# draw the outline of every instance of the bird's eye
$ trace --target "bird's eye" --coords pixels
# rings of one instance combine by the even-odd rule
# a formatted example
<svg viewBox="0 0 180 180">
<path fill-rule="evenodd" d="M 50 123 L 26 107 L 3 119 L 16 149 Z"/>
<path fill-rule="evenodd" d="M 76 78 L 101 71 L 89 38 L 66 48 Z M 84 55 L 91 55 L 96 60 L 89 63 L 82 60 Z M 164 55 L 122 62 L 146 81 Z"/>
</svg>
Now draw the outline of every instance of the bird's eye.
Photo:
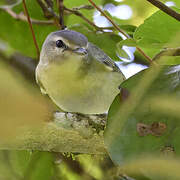
<svg viewBox="0 0 180 180">
<path fill-rule="evenodd" d="M 59 48 L 66 48 L 66 47 L 65 43 L 61 40 L 57 40 L 56 42 L 56 46 Z"/>
</svg>

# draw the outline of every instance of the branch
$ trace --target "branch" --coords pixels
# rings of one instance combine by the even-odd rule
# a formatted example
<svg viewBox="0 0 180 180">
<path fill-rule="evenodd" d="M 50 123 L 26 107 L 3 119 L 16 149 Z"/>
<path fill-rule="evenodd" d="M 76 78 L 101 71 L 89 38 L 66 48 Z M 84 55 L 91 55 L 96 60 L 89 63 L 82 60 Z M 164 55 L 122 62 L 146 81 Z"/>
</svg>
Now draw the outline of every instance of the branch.
<svg viewBox="0 0 180 180">
<path fill-rule="evenodd" d="M 46 5 L 41 1 L 43 0 L 36 0 L 39 5 L 41 8 L 44 14 L 44 17 L 50 19 L 50 18 L 54 18 L 54 24 L 56 24 L 56 26 L 59 26 L 59 22 L 57 21 L 59 21 L 59 17 L 58 16 L 53 10 L 53 2 L 50 0 L 45 0 L 46 4 Z"/>
<path fill-rule="evenodd" d="M 109 17 L 95 4 L 92 0 L 89 0 L 89 2 L 102 14 L 105 18 L 106 16 L 106 20 L 107 18 L 115 28 L 120 32 L 127 38 L 130 38 L 130 36 L 122 30 L 121 30 L 117 24 Z"/>
<path fill-rule="evenodd" d="M 5 63 L 12 67 L 13 67 L 23 75 L 23 77 L 24 77 L 28 80 L 35 85 L 36 84 L 35 79 L 35 75 L 34 77 L 35 71 L 35 69 L 37 65 L 37 61 L 36 60 L 29 57 L 24 56 L 18 53 L 14 53 L 13 55 L 9 57 L 9 56 L 7 57 L 1 50 L 0 53 L 0 60 L 1 60 Z"/>
<path fill-rule="evenodd" d="M 157 64 L 154 62 L 153 61 L 141 48 L 137 47 L 135 48 L 147 59 L 150 63 Z"/>
<path fill-rule="evenodd" d="M 62 30 L 66 28 L 65 24 L 64 23 L 64 9 L 63 0 L 58 0 L 57 3 L 58 1 L 59 11 L 59 23 L 61 27 Z"/>
<path fill-rule="evenodd" d="M 175 11 L 158 0 L 146 0 L 164 12 L 170 16 L 174 18 L 179 21 L 180 21 L 180 14 Z"/>
<path fill-rule="evenodd" d="M 45 123 L 40 126 L 42 127 L 22 127 L 17 130 L 17 137 L 12 137 L 13 139 L 8 142 L 4 143 L 0 142 L 0 149 L 17 150 L 34 150 L 56 152 L 72 152 L 79 153 L 98 154 L 102 154 L 106 153 L 103 140 L 103 133 L 104 125 L 106 120 L 106 116 L 99 115 L 89 115 L 91 116 L 68 113 L 56 113 L 54 117 L 54 122 Z M 97 129 L 101 130 L 98 133 Z"/>
<path fill-rule="evenodd" d="M 53 9 L 53 3 L 50 1 L 48 1 L 46 0 L 47 7 L 42 1 L 43 0 L 36 0 L 39 5 L 41 8 L 44 14 L 44 17 L 48 19 L 53 18 L 51 17 L 56 17 L 57 19 L 57 15 L 53 12 L 52 7 Z"/>
<path fill-rule="evenodd" d="M 100 27 L 96 26 L 93 22 L 90 21 L 86 18 L 79 12 L 78 11 L 78 10 L 83 9 L 92 9 L 92 6 L 88 5 L 84 5 L 79 7 L 74 7 L 72 10 L 67 8 L 65 8 L 65 12 L 64 13 L 68 15 L 73 14 L 78 16 L 85 20 L 86 22 L 92 26 L 94 26 L 97 31 L 101 31 L 107 29 L 112 30 L 115 28 L 113 27 Z M 23 13 L 17 14 L 10 8 L 0 8 L 3 10 L 13 17 L 14 19 L 23 21 L 28 22 L 26 17 Z M 49 20 L 45 21 L 46 20 L 42 20 L 32 19 L 31 17 L 31 22 L 32 24 L 43 25 L 52 25 L 56 24 L 53 20 Z M 52 15 L 53 13 L 55 18 L 56 16 L 56 19 L 60 19 L 59 18 L 56 14 L 52 12 Z"/>
<path fill-rule="evenodd" d="M 90 5 L 80 5 L 82 6 L 71 8 L 74 10 L 79 10 L 83 9 L 90 10 L 94 9 L 94 7 Z"/>
<path fill-rule="evenodd" d="M 9 8 L 2 8 L 2 10 L 4 10 L 6 12 L 12 17 L 17 20 L 19 20 L 23 21 L 28 22 L 27 19 L 27 18 L 23 13 L 17 14 L 11 9 Z M 30 18 L 32 19 L 30 19 L 32 24 L 45 25 L 53 25 L 54 23 L 54 21 L 50 20 L 46 21 L 34 19 Z"/>
<path fill-rule="evenodd" d="M 108 19 L 115 28 L 116 29 L 126 37 L 126 38 L 130 38 L 130 36 L 125 32 L 121 29 L 119 27 L 113 20 L 100 9 L 92 0 L 88 0 L 102 15 Z M 153 64 L 157 64 L 153 62 L 151 58 L 147 55 L 145 53 L 141 48 L 137 47 L 136 47 L 139 52 L 151 63 Z"/>
<path fill-rule="evenodd" d="M 51 0 L 45 0 L 46 3 L 48 7 L 49 7 L 53 9 L 53 1 Z"/>
<path fill-rule="evenodd" d="M 97 30 L 101 31 L 106 28 L 102 28 L 97 26 L 87 18 L 81 13 L 79 11 L 72 9 L 71 9 L 64 7 L 64 10 L 70 12 L 75 15 L 80 17 L 84 20 L 90 25 L 92 26 Z"/>
<path fill-rule="evenodd" d="M 29 24 L 33 39 L 36 49 L 37 53 L 38 60 L 39 59 L 40 53 L 38 45 L 36 39 L 34 31 L 32 25 L 29 14 L 27 9 L 25 0 L 23 0 L 23 5 L 25 13 L 27 18 L 28 24 Z"/>
</svg>

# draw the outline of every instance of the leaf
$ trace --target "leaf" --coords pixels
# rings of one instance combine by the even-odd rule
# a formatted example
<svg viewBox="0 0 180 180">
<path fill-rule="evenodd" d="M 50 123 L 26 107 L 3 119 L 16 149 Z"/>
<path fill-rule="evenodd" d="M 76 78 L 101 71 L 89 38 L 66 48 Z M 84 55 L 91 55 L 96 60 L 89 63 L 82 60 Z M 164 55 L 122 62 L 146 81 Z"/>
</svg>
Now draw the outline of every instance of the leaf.
<svg viewBox="0 0 180 180">
<path fill-rule="evenodd" d="M 161 49 L 165 47 L 178 47 L 179 45 L 179 39 L 180 29 L 179 22 L 175 19 L 173 18 L 161 11 L 158 11 L 152 15 L 144 21 L 144 23 L 137 28 L 135 33 L 134 34 L 134 38 L 137 42 L 140 47 L 144 48 L 144 51 L 151 57 L 152 57 L 156 54 L 153 52 L 157 52 L 156 53 Z M 176 8 L 173 8 L 178 12 L 180 12 L 180 10 Z M 152 49 L 151 51 L 148 49 Z"/>
<path fill-rule="evenodd" d="M 136 41 L 134 39 L 130 38 L 123 40 L 118 43 L 118 46 L 121 47 L 124 45 L 132 47 L 136 47 L 137 45 Z"/>
<path fill-rule="evenodd" d="M 25 174 L 24 175 L 25 179 L 34 180 L 38 179 L 39 180 L 52 180 L 55 175 L 54 172 L 54 161 L 53 154 L 49 152 L 34 152 L 31 158 L 31 162 L 29 163 L 29 167 L 27 169 Z"/>
<path fill-rule="evenodd" d="M 33 41 L 32 34 L 31 34 L 29 26 L 27 22 L 18 21 L 14 19 L 9 15 L 6 12 L 0 11 L 0 20 L 1 24 L 3 24 L 0 29 L 0 39 L 1 39 L 7 43 L 14 51 L 18 51 L 25 55 L 33 57 L 36 57 L 36 50 Z M 43 42 L 48 34 L 53 31 L 57 30 L 58 29 L 54 26 L 47 26 L 33 25 L 33 26 L 35 33 L 36 38 L 40 49 L 43 43 Z M 30 11 L 30 14 L 34 14 L 33 17 L 37 17 L 36 13 L 37 15 L 38 13 L 38 17 L 41 16 L 40 13 L 38 4 L 37 7 L 35 1 L 30 1 L 32 2 L 30 6 L 28 6 L 28 9 L 34 8 L 33 11 Z M 18 12 L 21 8 L 22 11 L 23 10 L 21 4 L 15 8 Z M 17 9 L 20 8 L 19 10 L 18 10 Z M 13 29 L 12 30 L 12 31 L 9 30 Z"/>
<path fill-rule="evenodd" d="M 176 65 L 180 64 L 180 56 L 163 56 L 165 57 L 161 57 L 158 61 L 158 64 L 165 65 Z"/>
<path fill-rule="evenodd" d="M 130 59 L 129 55 L 127 54 L 125 50 L 123 50 L 121 44 L 120 45 L 121 42 L 120 40 L 120 43 L 117 44 L 117 53 L 120 58 L 124 58 L 128 60 Z"/>
<path fill-rule="evenodd" d="M 25 151 L 0 151 L 0 160 L 1 158 L 0 167 L 0 175 L 1 179 L 15 179 L 19 180 L 21 179 L 34 180 L 38 179 L 39 180 L 49 180 L 53 179 L 56 175 L 54 171 L 54 165 L 55 167 L 53 154 L 48 152 L 39 152 L 33 151 L 35 152 Z M 6 169 L 6 171 L 3 170 Z"/>
<path fill-rule="evenodd" d="M 135 75 L 124 82 L 119 86 L 124 89 L 121 92 L 115 99 L 109 110 L 108 117 L 107 127 L 105 131 L 105 143 L 112 159 L 116 164 L 123 165 L 127 165 L 132 162 L 136 162 L 141 159 L 148 156 L 165 158 L 166 149 L 171 149 L 170 156 L 178 158 L 180 154 L 180 145 L 178 139 L 180 135 L 180 123 L 179 119 L 180 115 L 179 110 L 180 105 L 178 93 L 180 89 L 179 76 L 180 69 L 179 66 L 163 66 L 160 68 L 156 67 L 145 70 Z M 138 128 L 139 123 L 144 124 L 146 127 L 150 127 L 148 133 L 142 136 Z M 154 126 L 154 123 L 159 124 L 160 126 Z M 161 123 L 164 127 L 164 130 L 161 129 Z M 148 172 L 148 168 L 143 170 Z M 157 133 L 161 132 L 161 134 Z"/>
<path fill-rule="evenodd" d="M 122 167 L 121 170 L 124 174 L 127 174 L 137 180 L 178 180 L 180 177 L 179 169 L 180 167 L 179 159 L 176 159 L 176 160 L 172 158 L 163 159 L 162 157 L 155 157 L 157 158 L 151 157 L 143 157 L 145 158 L 140 159 L 137 161 L 133 161 L 130 163 Z"/>
<path fill-rule="evenodd" d="M 120 28 L 130 35 L 134 35 L 133 34 L 135 31 L 137 27 L 133 25 L 120 25 Z"/>
</svg>

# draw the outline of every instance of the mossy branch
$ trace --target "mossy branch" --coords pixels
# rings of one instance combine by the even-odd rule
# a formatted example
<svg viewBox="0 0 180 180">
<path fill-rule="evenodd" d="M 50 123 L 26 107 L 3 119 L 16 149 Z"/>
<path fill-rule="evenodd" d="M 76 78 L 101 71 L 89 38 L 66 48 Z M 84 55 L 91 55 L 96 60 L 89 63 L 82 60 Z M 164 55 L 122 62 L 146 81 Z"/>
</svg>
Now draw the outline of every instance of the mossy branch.
<svg viewBox="0 0 180 180">
<path fill-rule="evenodd" d="M 84 115 L 68 113 L 61 113 L 59 112 L 54 114 L 54 121 L 45 123 L 39 127 L 21 127 L 18 131 L 17 136 L 9 141 L 3 142 L 1 141 L 0 145 L 0 149 L 7 150 L 36 150 L 40 151 L 61 152 L 87 153 L 90 154 L 101 154 L 105 153 L 105 149 L 103 139 L 103 131 L 106 119 L 106 115 Z"/>
</svg>

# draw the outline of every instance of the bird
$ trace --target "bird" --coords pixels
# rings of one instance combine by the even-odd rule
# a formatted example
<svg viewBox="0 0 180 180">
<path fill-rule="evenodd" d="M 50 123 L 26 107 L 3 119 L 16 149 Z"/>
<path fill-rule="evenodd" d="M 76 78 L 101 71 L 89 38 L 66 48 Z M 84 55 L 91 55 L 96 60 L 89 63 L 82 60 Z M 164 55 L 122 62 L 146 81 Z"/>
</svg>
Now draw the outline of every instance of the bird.
<svg viewBox="0 0 180 180">
<path fill-rule="evenodd" d="M 40 87 L 42 93 L 47 94 L 58 107 L 62 110 L 66 112 L 86 114 L 103 114 L 108 112 L 109 108 L 115 97 L 119 92 L 118 86 L 123 82 L 125 78 L 123 74 L 119 68 L 113 60 L 98 47 L 92 43 L 88 41 L 87 37 L 80 33 L 76 31 L 66 29 L 50 33 L 45 40 L 42 47 L 40 55 L 40 60 L 36 68 L 36 80 Z"/>
</svg>

